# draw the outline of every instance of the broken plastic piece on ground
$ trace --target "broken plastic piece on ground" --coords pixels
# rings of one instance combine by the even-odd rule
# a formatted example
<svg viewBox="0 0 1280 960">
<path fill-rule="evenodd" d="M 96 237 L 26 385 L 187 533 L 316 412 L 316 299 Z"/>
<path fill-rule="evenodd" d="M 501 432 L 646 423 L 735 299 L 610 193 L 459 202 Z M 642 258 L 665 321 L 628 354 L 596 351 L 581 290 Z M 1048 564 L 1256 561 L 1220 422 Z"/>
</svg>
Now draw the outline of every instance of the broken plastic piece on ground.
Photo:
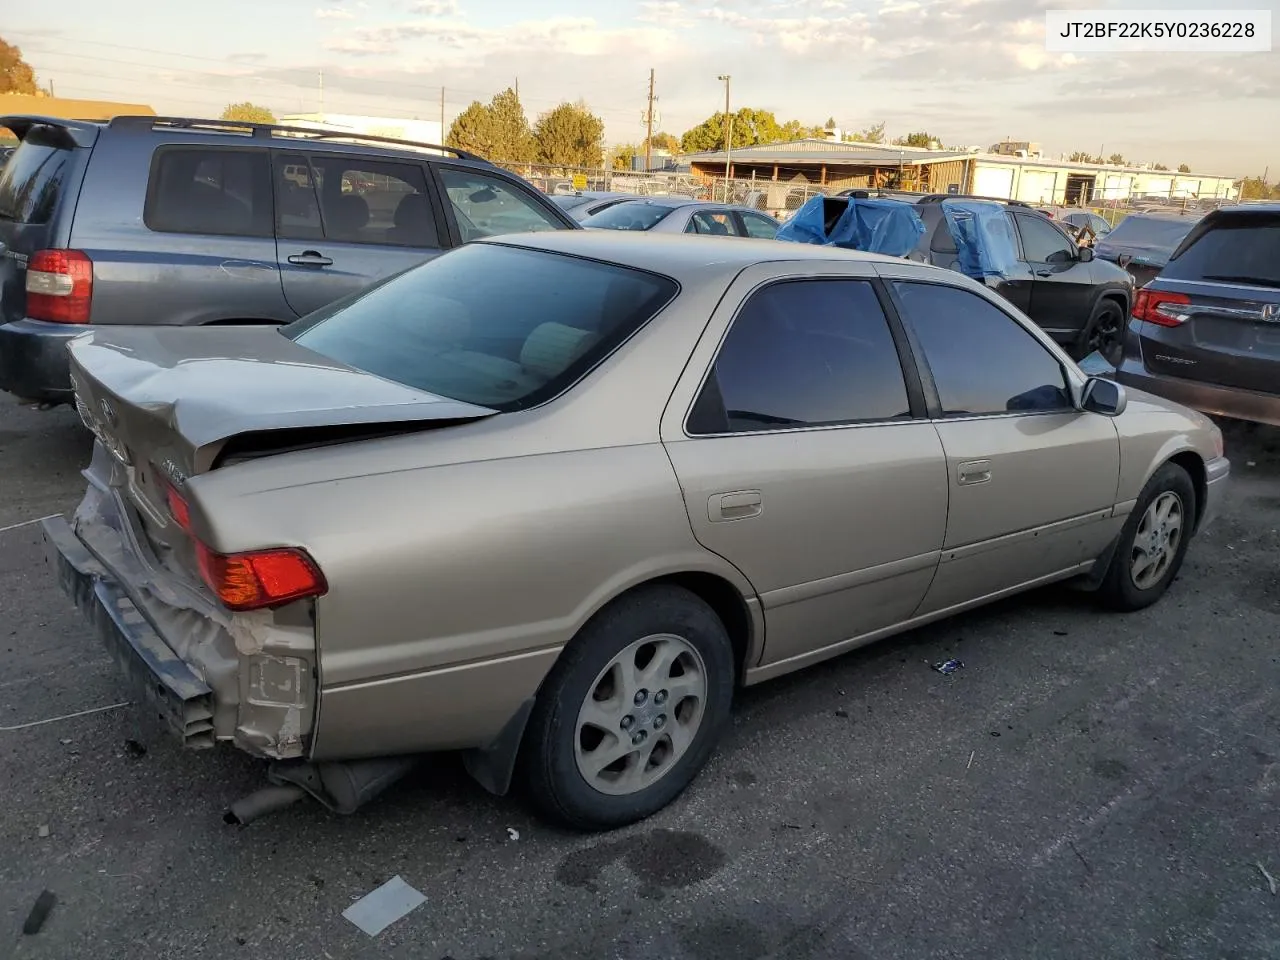
<svg viewBox="0 0 1280 960">
<path fill-rule="evenodd" d="M 1115 373 L 1116 369 L 1099 351 L 1094 351 L 1080 361 L 1078 365 L 1082 372 L 1092 376 L 1104 376 Z"/>
<path fill-rule="evenodd" d="M 56 896 L 50 891 L 46 889 L 38 896 L 23 925 L 22 931 L 24 935 L 33 935 L 39 933 L 48 917 L 56 902 Z"/>
<path fill-rule="evenodd" d="M 425 902 L 427 898 L 397 875 L 344 910 L 342 916 L 370 936 L 376 936 L 393 923 L 402 918 Z"/>
<path fill-rule="evenodd" d="M 951 659 L 934 664 L 933 669 L 945 675 L 951 675 L 964 666 L 963 662 L 958 659 Z"/>
<path fill-rule="evenodd" d="M 508 827 L 507 829 L 510 841 L 518 841 L 520 838 L 520 833 L 517 829 L 512 827 Z"/>
</svg>

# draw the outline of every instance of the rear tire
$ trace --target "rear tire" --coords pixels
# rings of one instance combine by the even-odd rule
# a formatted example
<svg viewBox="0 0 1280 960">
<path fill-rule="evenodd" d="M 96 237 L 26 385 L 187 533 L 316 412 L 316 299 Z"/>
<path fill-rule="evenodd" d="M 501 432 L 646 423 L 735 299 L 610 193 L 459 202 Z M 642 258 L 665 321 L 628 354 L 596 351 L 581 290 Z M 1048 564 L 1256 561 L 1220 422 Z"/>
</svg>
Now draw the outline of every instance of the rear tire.
<svg viewBox="0 0 1280 960">
<path fill-rule="evenodd" d="M 679 587 L 653 586 L 628 594 L 603 609 L 575 636 L 544 681 L 527 728 L 520 758 L 522 778 L 533 804 L 547 818 L 580 830 L 611 829 L 644 819 L 666 806 L 684 790 L 705 764 L 728 723 L 735 684 L 735 657 L 726 628 L 711 608 L 693 593 Z"/>
<path fill-rule="evenodd" d="M 1166 463 L 1148 480 L 1121 532 L 1119 541 L 1098 594 L 1100 601 L 1113 610 L 1131 612 L 1146 608 L 1160 599 L 1179 572 L 1194 529 L 1197 506 L 1194 486 L 1186 470 L 1174 463 Z"/>
</svg>

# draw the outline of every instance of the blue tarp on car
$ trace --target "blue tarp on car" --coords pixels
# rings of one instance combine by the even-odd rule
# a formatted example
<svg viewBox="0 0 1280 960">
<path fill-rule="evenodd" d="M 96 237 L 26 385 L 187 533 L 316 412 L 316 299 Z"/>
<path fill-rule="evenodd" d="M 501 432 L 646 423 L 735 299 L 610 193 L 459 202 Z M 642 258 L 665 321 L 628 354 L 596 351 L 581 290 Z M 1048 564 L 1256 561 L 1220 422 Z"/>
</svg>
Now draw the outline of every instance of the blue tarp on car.
<svg viewBox="0 0 1280 960">
<path fill-rule="evenodd" d="M 941 202 L 942 211 L 948 228 L 957 248 L 960 272 L 975 279 L 1010 276 L 1017 261 L 1017 252 L 1011 225 L 1002 204 L 982 201 L 952 200 L 948 199 Z"/>
<path fill-rule="evenodd" d="M 896 200 L 877 198 L 819 197 L 808 200 L 778 231 L 775 239 L 786 241 L 832 246 L 893 256 L 904 256 L 914 249 L 925 230 L 923 222 L 912 204 Z"/>
</svg>

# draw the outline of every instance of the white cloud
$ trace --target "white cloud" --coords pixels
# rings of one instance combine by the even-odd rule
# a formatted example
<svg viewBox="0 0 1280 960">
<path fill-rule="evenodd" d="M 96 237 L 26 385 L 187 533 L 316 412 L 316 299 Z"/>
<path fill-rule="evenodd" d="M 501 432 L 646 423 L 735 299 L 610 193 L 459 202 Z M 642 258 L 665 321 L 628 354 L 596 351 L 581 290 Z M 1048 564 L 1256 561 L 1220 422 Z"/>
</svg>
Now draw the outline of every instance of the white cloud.
<svg viewBox="0 0 1280 960">
<path fill-rule="evenodd" d="M 348 10 L 340 8 L 319 8 L 314 11 L 314 15 L 317 19 L 332 20 L 351 20 L 355 19 L 355 14 Z"/>
<path fill-rule="evenodd" d="M 419 16 L 434 17 L 448 17 L 457 16 L 459 12 L 458 0 L 420 0 L 411 7 L 411 13 Z"/>
</svg>

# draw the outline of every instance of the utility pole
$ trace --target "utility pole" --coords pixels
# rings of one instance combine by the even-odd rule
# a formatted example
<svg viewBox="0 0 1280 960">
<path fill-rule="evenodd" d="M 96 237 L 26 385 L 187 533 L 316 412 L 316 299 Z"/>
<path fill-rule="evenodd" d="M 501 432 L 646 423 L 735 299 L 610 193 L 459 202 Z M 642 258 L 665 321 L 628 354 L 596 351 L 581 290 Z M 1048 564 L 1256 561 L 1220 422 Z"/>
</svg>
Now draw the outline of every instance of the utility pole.
<svg viewBox="0 0 1280 960">
<path fill-rule="evenodd" d="M 646 116 L 645 168 L 646 172 L 651 171 L 653 124 L 655 73 L 651 67 L 649 80 L 648 101 Z"/>
<path fill-rule="evenodd" d="M 519 82 L 518 77 L 516 77 L 514 87 L 514 93 L 517 100 L 519 100 Z"/>
<path fill-rule="evenodd" d="M 441 143 L 443 144 L 447 136 L 445 129 L 445 88 L 442 84 L 440 96 L 440 107 Z"/>
<path fill-rule="evenodd" d="M 725 153 L 726 157 L 725 172 L 725 202 L 729 203 L 730 195 L 731 152 L 732 136 L 732 117 L 730 113 L 730 75 L 721 75 L 717 78 L 725 83 Z"/>
<path fill-rule="evenodd" d="M 324 108 L 324 87 L 323 68 L 320 68 L 318 72 L 319 111 L 321 115 L 321 120 L 323 120 Z"/>
</svg>

